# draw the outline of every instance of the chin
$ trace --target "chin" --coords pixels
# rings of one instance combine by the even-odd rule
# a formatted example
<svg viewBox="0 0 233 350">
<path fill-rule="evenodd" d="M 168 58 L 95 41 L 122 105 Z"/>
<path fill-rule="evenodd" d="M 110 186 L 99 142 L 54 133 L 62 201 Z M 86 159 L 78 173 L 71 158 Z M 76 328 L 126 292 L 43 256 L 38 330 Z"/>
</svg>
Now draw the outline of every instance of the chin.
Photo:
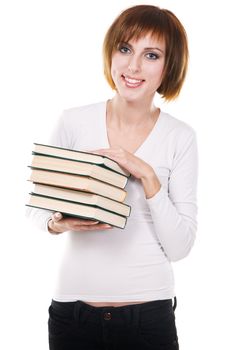
<svg viewBox="0 0 233 350">
<path fill-rule="evenodd" d="M 118 93 L 121 98 L 127 102 L 140 102 L 138 101 L 143 100 L 143 96 L 139 96 L 135 94 L 128 94 Z"/>
<path fill-rule="evenodd" d="M 139 94 L 135 91 L 125 91 L 125 89 L 121 89 L 121 88 L 116 90 L 120 98 L 124 99 L 125 100 L 130 102 L 131 101 L 136 101 L 141 99 L 144 97 L 140 94 Z"/>
</svg>

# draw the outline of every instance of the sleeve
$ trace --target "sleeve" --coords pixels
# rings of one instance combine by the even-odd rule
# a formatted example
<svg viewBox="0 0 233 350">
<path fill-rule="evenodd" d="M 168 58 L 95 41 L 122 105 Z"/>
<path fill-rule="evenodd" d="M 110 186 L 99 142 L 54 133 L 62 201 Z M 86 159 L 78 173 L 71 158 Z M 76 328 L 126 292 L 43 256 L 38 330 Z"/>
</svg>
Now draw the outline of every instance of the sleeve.
<svg viewBox="0 0 233 350">
<path fill-rule="evenodd" d="M 63 113 L 59 119 L 57 124 L 50 138 L 49 143 L 50 145 L 67 148 L 71 148 L 70 147 L 69 141 L 70 143 L 69 133 L 65 124 L 65 112 L 63 112 Z M 38 209 L 31 207 L 26 207 L 26 211 L 25 214 L 28 219 L 31 220 L 34 225 L 39 229 L 48 232 L 48 221 L 50 220 L 52 212 L 47 210 Z"/>
<path fill-rule="evenodd" d="M 180 140 L 178 139 L 177 145 L 173 160 L 173 164 L 168 185 L 168 192 L 163 186 L 155 196 L 147 200 L 151 213 L 156 233 L 162 248 L 170 261 L 176 261 L 181 259 L 188 255 L 194 243 L 197 229 L 197 210 L 196 197 L 197 185 L 198 163 L 197 145 L 195 132 L 191 130 Z"/>
<path fill-rule="evenodd" d="M 70 127 L 69 128 L 69 123 L 67 123 L 68 114 L 65 110 L 60 117 L 51 135 L 49 142 L 49 144 L 54 146 L 68 148 L 72 148 L 71 145 L 71 141 L 72 137 L 71 132 L 72 131 Z"/>
<path fill-rule="evenodd" d="M 40 230 L 48 232 L 48 221 L 50 220 L 51 216 L 51 211 L 39 209 L 31 207 L 26 207 L 26 211 L 25 214 L 28 219 Z"/>
</svg>

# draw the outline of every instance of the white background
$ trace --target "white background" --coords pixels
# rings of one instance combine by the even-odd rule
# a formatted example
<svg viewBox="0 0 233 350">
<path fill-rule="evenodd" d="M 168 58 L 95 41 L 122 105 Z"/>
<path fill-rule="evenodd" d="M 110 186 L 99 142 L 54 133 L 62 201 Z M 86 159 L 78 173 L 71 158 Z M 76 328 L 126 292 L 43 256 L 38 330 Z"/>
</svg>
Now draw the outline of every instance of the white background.
<svg viewBox="0 0 233 350">
<path fill-rule="evenodd" d="M 17 348 L 38 350 L 47 349 L 47 309 L 53 293 L 54 279 L 65 236 L 54 237 L 34 228 L 24 216 L 29 184 L 27 180 L 29 173 L 28 166 L 33 142 L 46 142 L 62 110 L 71 107 L 107 99 L 113 95 L 103 77 L 101 50 L 103 37 L 108 27 L 119 12 L 131 5 L 149 3 L 170 9 L 180 18 L 187 30 L 190 47 L 190 68 L 182 94 L 175 103 L 165 104 L 158 99 L 157 104 L 170 113 L 192 125 L 197 132 L 198 138 L 200 164 L 199 179 L 199 227 L 195 246 L 188 258 L 174 264 L 178 302 L 176 317 L 181 350 L 214 349 L 232 349 L 232 265 L 233 248 L 232 229 L 232 153 L 233 147 L 231 122 L 232 116 L 232 21 L 229 1 L 138 1 L 119 0 L 115 1 L 41 0 L 10 0 L 0 2 L 0 64 L 1 172 L 1 192 L 0 294 L 1 349 L 10 350 Z"/>
</svg>

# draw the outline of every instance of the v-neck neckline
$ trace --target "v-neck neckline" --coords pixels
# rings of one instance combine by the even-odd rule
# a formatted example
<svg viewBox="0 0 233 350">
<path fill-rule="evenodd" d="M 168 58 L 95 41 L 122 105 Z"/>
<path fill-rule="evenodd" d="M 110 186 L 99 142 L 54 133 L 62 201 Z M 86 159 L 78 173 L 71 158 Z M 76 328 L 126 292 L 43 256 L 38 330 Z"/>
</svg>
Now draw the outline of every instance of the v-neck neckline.
<svg viewBox="0 0 233 350">
<path fill-rule="evenodd" d="M 160 111 L 157 119 L 153 127 L 147 136 L 139 146 L 132 154 L 137 155 L 155 135 L 158 131 L 162 119 L 163 113 L 160 108 Z M 103 107 L 104 111 L 103 115 L 104 133 L 105 142 L 104 143 L 106 147 L 107 148 L 111 148 L 108 135 L 107 122 L 107 106 L 108 100 L 104 102 Z"/>
</svg>

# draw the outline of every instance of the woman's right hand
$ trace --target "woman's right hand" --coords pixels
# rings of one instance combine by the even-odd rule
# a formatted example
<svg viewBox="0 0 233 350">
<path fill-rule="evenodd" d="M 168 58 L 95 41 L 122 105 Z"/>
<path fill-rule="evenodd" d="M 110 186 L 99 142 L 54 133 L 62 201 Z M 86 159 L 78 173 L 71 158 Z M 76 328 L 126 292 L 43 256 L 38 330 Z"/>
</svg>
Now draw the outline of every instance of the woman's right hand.
<svg viewBox="0 0 233 350">
<path fill-rule="evenodd" d="M 52 214 L 51 218 L 48 222 L 48 231 L 53 234 L 58 234 L 62 233 L 66 231 L 89 231 L 102 230 L 111 228 L 113 227 L 107 224 L 101 223 L 97 221 L 90 220 L 84 219 L 80 219 L 73 217 L 63 217 L 61 213 L 57 212 L 53 214 Z"/>
</svg>

